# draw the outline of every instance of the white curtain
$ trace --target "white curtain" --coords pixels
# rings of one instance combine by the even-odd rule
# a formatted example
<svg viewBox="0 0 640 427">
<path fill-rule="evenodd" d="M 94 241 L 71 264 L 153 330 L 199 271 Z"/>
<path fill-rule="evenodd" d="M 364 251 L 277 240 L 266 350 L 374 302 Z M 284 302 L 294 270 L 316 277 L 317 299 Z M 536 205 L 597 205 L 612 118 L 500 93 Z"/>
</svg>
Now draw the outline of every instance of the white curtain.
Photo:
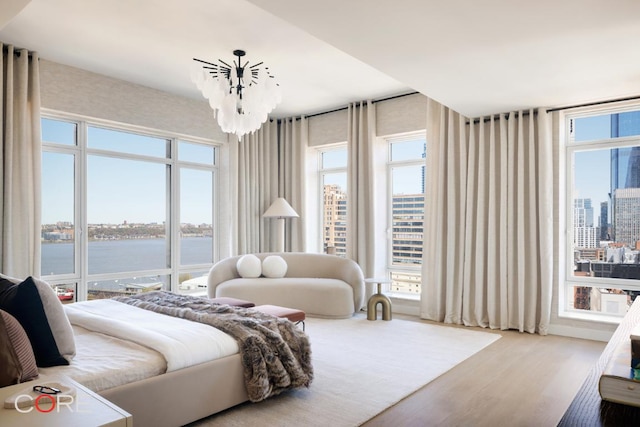
<svg viewBox="0 0 640 427">
<path fill-rule="evenodd" d="M 375 121 L 375 108 L 371 101 L 354 103 L 348 106 L 348 131 L 347 135 L 348 157 L 348 174 L 347 190 L 348 194 L 347 209 L 347 244 L 346 249 L 347 257 L 355 261 L 360 265 L 365 277 L 371 277 L 374 273 L 375 250 L 374 239 L 374 221 L 375 217 L 374 206 L 374 159 Z"/>
<path fill-rule="evenodd" d="M 237 145 L 231 149 L 231 159 L 237 161 L 237 167 L 230 171 L 236 178 L 235 198 L 232 193 L 231 202 L 237 200 L 237 209 L 234 222 L 235 236 L 235 253 L 240 254 L 273 251 L 272 244 L 276 226 L 268 219 L 262 218 L 262 214 L 267 210 L 273 200 L 278 197 L 278 156 L 277 123 L 266 121 L 262 127 L 251 134 L 246 135 L 239 141 L 229 143 Z"/>
<path fill-rule="evenodd" d="M 0 183 L 2 187 L 2 197 L 0 197 L 0 272 L 13 277 L 40 276 L 41 196 L 41 155 L 39 66 L 38 55 L 24 50 L 14 50 L 13 46 L 0 44 L 2 48 L 2 64 L 0 68 L 2 75 L 0 115 L 2 120 L 0 146 Z"/>
<path fill-rule="evenodd" d="M 306 117 L 298 119 L 283 119 L 280 124 L 279 131 L 279 196 L 284 198 L 298 214 L 300 218 L 291 218 L 285 219 L 285 250 L 296 252 L 305 251 L 305 189 L 304 185 L 305 173 L 305 153 L 308 143 L 308 127 Z"/>
<path fill-rule="evenodd" d="M 427 110 L 427 171 L 424 248 L 422 278 L 421 317 L 435 321 L 546 334 L 550 319 L 552 287 L 552 205 L 552 142 L 549 117 L 544 110 L 511 113 L 471 121 L 430 99 Z"/>
</svg>

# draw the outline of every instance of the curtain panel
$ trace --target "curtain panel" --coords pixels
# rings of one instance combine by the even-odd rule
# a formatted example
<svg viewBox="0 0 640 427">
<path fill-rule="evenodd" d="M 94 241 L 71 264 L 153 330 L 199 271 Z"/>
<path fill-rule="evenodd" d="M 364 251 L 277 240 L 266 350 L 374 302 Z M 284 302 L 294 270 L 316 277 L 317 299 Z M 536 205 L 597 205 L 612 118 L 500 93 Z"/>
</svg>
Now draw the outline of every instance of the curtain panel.
<svg viewBox="0 0 640 427">
<path fill-rule="evenodd" d="M 298 119 L 282 119 L 279 123 L 279 173 L 278 177 L 279 185 L 279 196 L 285 198 L 300 217 L 285 219 L 285 250 L 296 252 L 305 251 L 305 189 L 304 185 L 305 171 L 305 152 L 308 145 L 308 126 L 306 117 Z"/>
<path fill-rule="evenodd" d="M 278 226 L 274 219 L 261 217 L 274 200 L 283 196 L 301 217 L 285 220 L 285 251 L 303 251 L 305 246 L 304 220 L 305 216 L 304 207 L 305 193 L 304 189 L 305 155 L 308 138 L 308 127 L 306 118 L 266 121 L 260 129 L 244 137 L 239 141 L 230 141 L 230 172 L 235 178 L 230 186 L 231 206 L 237 206 L 233 212 L 232 226 L 234 230 L 231 247 L 231 254 L 240 254 L 276 251 Z"/>
<path fill-rule="evenodd" d="M 544 110 L 511 113 L 493 117 L 470 120 L 430 99 L 427 110 L 427 172 L 424 251 L 422 277 L 421 317 L 437 321 L 498 329 L 515 329 L 532 333 L 547 334 L 551 309 L 552 281 L 553 194 L 552 187 L 552 142 L 549 117 Z"/>
<path fill-rule="evenodd" d="M 40 276 L 41 196 L 41 155 L 39 62 L 37 53 L 31 53 L 24 49 L 15 50 L 13 46 L 0 44 L 2 48 L 2 64 L 0 68 L 2 75 L 0 114 L 2 120 L 0 144 L 0 183 L 2 187 L 2 196 L 0 200 L 0 272 L 13 277 Z"/>
<path fill-rule="evenodd" d="M 273 200 L 278 197 L 278 155 L 277 124 L 267 120 L 261 128 L 252 133 L 245 136 L 237 142 L 231 141 L 232 159 L 236 159 L 237 165 L 233 173 L 236 178 L 236 191 L 237 209 L 234 222 L 235 236 L 235 253 L 241 254 L 272 251 L 272 243 L 275 237 L 276 226 L 262 216 Z"/>
<path fill-rule="evenodd" d="M 375 206 L 374 193 L 374 147 L 376 118 L 374 105 L 371 101 L 349 104 L 348 109 L 347 146 L 348 152 L 348 174 L 347 189 L 348 193 L 347 224 L 347 238 L 346 255 L 360 265 L 365 277 L 372 277 L 374 273 L 375 251 L 374 236 Z"/>
</svg>

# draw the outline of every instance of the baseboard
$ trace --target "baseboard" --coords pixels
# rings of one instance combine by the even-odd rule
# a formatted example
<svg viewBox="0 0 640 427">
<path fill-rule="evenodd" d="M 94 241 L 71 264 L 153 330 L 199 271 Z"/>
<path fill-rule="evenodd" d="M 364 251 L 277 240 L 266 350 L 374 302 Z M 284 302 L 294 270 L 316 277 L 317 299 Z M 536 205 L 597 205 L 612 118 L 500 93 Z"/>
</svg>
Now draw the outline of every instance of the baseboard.
<svg viewBox="0 0 640 427">
<path fill-rule="evenodd" d="M 406 299 L 391 298 L 392 304 L 392 313 L 416 316 L 420 316 L 420 305 L 419 301 Z"/>
<path fill-rule="evenodd" d="M 563 325 L 551 324 L 548 329 L 548 334 L 555 335 L 590 340 L 608 342 L 613 334 L 613 331 L 600 330 Z M 402 314 L 420 317 L 420 302 L 416 300 L 397 298 L 392 298 L 392 313 Z"/>
<path fill-rule="evenodd" d="M 598 341 L 608 342 L 613 334 L 613 331 L 599 330 L 569 326 L 550 324 L 548 330 L 548 334 L 554 335 Z"/>
</svg>

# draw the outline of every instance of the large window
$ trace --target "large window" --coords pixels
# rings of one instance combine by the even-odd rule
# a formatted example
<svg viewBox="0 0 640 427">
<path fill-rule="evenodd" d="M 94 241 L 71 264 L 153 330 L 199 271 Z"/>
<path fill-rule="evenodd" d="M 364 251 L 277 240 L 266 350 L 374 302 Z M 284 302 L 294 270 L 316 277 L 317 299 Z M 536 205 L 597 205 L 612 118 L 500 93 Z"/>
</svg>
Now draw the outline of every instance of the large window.
<svg viewBox="0 0 640 427">
<path fill-rule="evenodd" d="M 131 130 L 84 121 L 53 117 L 42 118 L 43 155 L 42 160 L 42 276 L 57 287 L 60 299 L 69 301 L 109 297 L 155 289 L 171 289 L 184 292 L 204 293 L 206 284 L 205 274 L 215 258 L 214 213 L 216 170 L 216 147 L 208 142 L 179 140 L 171 136 Z"/>
<path fill-rule="evenodd" d="M 420 295 L 421 289 L 421 271 L 423 242 L 425 166 L 426 148 L 426 141 L 424 135 L 420 134 L 399 139 L 388 139 L 388 172 L 389 194 L 387 199 L 389 203 L 390 221 L 389 227 L 392 231 L 388 251 L 388 269 L 392 283 L 391 291 L 400 296 Z"/>
<path fill-rule="evenodd" d="M 628 307 L 640 290 L 640 164 L 640 109 L 634 110 L 615 110 L 581 114 L 567 114 L 566 119 L 566 135 L 567 185 L 566 214 L 567 232 L 566 277 L 561 312 L 570 313 L 587 313 L 605 317 L 619 317 L 625 314 Z"/>
<path fill-rule="evenodd" d="M 324 251 L 344 257 L 346 253 L 347 213 L 347 146 L 341 146 L 321 151 L 319 155 L 320 169 L 319 167 L 322 201 L 322 209 L 321 220 Z"/>
</svg>

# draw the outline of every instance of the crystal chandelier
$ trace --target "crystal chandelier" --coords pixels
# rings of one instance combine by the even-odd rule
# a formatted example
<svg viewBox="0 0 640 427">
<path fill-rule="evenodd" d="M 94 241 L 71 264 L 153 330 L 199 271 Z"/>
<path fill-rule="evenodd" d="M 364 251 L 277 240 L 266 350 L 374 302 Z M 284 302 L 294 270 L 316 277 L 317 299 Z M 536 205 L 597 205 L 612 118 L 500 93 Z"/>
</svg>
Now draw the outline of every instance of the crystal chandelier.
<svg viewBox="0 0 640 427">
<path fill-rule="evenodd" d="M 255 131 L 267 120 L 268 115 L 281 100 L 280 90 L 273 77 L 269 73 L 268 67 L 264 67 L 262 62 L 250 66 L 248 61 L 241 63 L 245 50 L 234 50 L 233 54 L 237 57 L 232 66 L 219 58 L 217 64 L 194 58 L 194 64 L 191 75 L 192 80 L 207 99 L 222 130 L 227 133 L 235 133 L 239 138 L 248 133 Z"/>
</svg>

